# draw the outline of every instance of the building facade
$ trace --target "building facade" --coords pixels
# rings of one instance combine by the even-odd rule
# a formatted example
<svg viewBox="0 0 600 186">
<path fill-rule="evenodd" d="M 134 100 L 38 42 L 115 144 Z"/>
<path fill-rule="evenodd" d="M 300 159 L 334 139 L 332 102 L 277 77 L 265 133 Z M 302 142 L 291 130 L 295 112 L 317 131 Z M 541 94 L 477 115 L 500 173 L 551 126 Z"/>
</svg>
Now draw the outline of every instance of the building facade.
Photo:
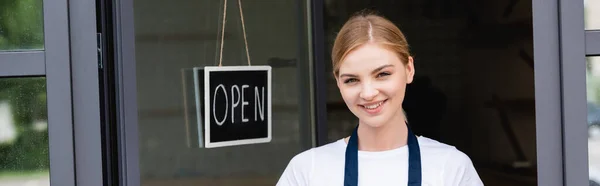
<svg viewBox="0 0 600 186">
<path fill-rule="evenodd" d="M 330 57 L 331 47 L 337 31 L 350 15 L 365 8 L 376 10 L 399 26 L 408 39 L 416 70 L 415 82 L 408 86 L 404 107 L 415 133 L 449 144 L 466 153 L 472 160 L 485 185 L 497 186 L 512 185 L 568 186 L 600 184 L 600 45 L 600 0 L 473 1 L 469 0 L 440 1 L 354 0 L 256 0 L 252 1 L 218 0 L 189 1 L 127 0 L 24 0 L 9 0 L 0 4 L 0 185 L 80 186 L 231 185 L 274 185 L 292 157 L 305 150 L 327 144 L 350 134 L 358 122 L 342 100 L 333 77 Z M 204 125 L 199 121 L 193 69 L 220 66 L 269 66 L 271 70 L 270 142 L 211 148 L 201 147 Z"/>
</svg>

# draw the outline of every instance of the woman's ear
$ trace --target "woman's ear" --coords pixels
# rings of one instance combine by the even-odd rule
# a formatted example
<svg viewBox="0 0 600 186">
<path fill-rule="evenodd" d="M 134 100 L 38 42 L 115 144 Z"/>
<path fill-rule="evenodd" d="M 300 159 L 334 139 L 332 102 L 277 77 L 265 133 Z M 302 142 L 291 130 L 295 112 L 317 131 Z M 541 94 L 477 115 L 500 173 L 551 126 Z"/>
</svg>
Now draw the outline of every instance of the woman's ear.
<svg viewBox="0 0 600 186">
<path fill-rule="evenodd" d="M 414 65 L 414 60 L 412 56 L 409 56 L 408 59 L 407 65 L 405 66 L 406 74 L 406 83 L 408 84 L 412 83 L 415 72 Z"/>
</svg>

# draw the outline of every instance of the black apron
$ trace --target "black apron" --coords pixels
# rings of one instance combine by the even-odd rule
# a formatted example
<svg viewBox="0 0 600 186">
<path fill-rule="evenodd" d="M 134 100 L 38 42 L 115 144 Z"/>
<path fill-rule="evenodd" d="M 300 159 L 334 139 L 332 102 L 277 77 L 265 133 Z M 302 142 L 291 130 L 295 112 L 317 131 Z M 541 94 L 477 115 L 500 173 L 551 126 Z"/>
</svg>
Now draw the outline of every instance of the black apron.
<svg viewBox="0 0 600 186">
<path fill-rule="evenodd" d="M 421 163 L 420 150 L 418 142 L 416 136 L 412 133 L 411 128 L 407 126 L 408 131 L 407 142 L 409 152 L 408 163 L 408 186 L 421 186 L 422 179 L 421 170 Z M 358 140 L 357 131 L 358 127 L 357 126 L 349 140 L 345 153 L 345 167 L 344 186 L 358 186 Z"/>
</svg>

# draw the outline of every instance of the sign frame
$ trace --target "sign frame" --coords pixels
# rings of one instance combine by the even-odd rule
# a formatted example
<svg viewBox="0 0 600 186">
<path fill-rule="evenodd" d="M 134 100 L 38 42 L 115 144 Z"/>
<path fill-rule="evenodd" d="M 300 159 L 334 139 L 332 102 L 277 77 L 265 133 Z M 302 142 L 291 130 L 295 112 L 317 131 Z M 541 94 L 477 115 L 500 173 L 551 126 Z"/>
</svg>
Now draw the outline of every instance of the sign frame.
<svg viewBox="0 0 600 186">
<path fill-rule="evenodd" d="M 206 148 L 211 148 L 231 146 L 265 143 L 271 142 L 272 138 L 272 67 L 268 66 L 207 66 L 203 67 L 193 67 L 196 105 L 196 112 L 198 124 L 198 134 L 204 136 L 198 136 L 199 144 Z M 266 115 L 268 134 L 267 132 L 267 137 L 261 138 L 246 139 L 218 142 L 210 142 L 211 133 L 210 135 L 211 127 L 210 120 L 211 104 L 214 104 L 211 102 L 210 89 L 210 72 L 221 72 L 223 71 L 267 71 L 267 91 L 265 97 L 267 97 L 267 102 L 268 108 L 266 109 L 267 117 Z M 203 90 L 200 90 L 200 84 L 199 79 L 200 75 L 204 76 Z M 201 98 L 200 91 L 204 91 L 204 96 Z M 204 107 L 204 113 L 201 113 L 201 108 Z M 203 70 L 203 74 L 199 74 L 199 70 Z"/>
</svg>

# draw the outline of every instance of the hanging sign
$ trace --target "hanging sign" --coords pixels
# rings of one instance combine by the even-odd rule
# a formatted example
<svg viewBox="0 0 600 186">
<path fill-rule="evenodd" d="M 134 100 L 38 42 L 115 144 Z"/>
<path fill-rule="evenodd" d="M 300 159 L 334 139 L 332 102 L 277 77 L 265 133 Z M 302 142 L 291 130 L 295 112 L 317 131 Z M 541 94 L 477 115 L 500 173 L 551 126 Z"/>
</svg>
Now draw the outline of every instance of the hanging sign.
<svg viewBox="0 0 600 186">
<path fill-rule="evenodd" d="M 232 66 L 216 67 L 210 66 L 202 68 L 194 68 L 194 74 L 198 123 L 199 136 L 200 144 L 207 148 L 219 147 L 270 142 L 272 137 L 271 90 L 271 66 Z"/>
</svg>

